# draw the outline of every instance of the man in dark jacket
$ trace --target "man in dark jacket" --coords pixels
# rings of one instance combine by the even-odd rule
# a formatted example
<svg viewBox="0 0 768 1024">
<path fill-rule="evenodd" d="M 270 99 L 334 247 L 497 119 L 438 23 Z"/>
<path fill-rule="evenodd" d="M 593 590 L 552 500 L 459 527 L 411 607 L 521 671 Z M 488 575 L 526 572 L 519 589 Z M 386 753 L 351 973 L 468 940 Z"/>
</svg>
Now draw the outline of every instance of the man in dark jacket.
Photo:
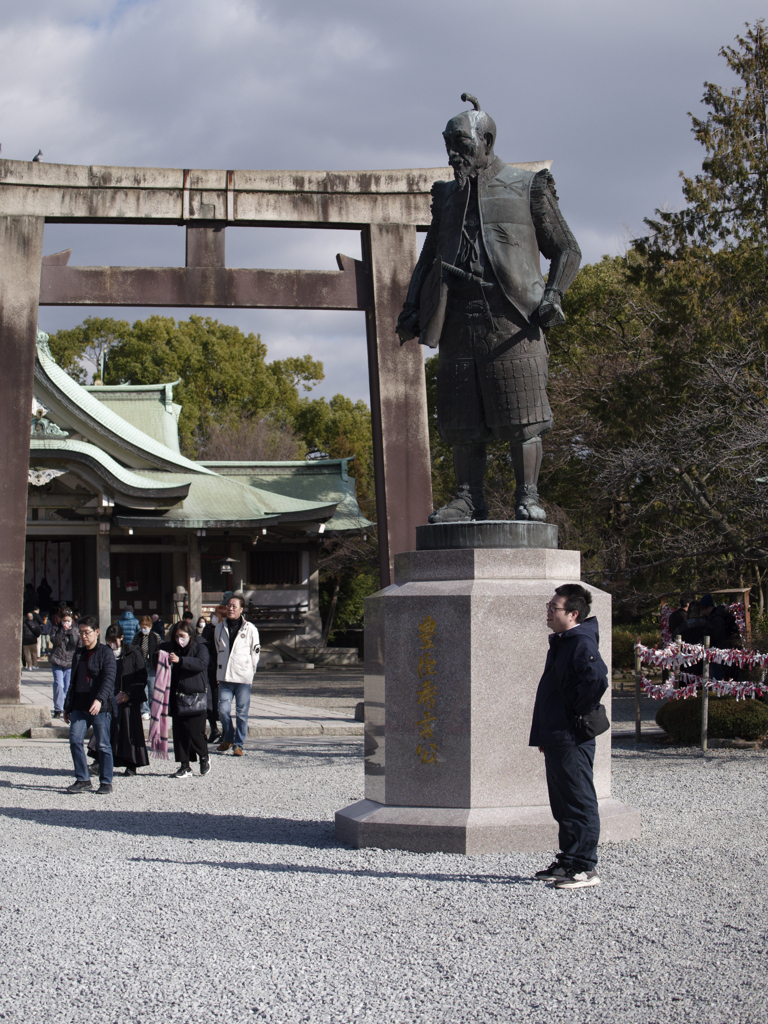
<svg viewBox="0 0 768 1024">
<path fill-rule="evenodd" d="M 591 593 L 578 584 L 566 584 L 557 588 L 547 607 L 547 625 L 552 631 L 544 672 L 537 691 L 529 744 L 544 752 L 547 783 L 552 813 L 559 826 L 560 853 L 549 867 L 536 873 L 535 878 L 553 882 L 557 889 L 589 887 L 600 884 L 596 869 L 600 823 L 593 777 L 595 739 L 582 740 L 577 732 L 576 720 L 596 708 L 607 687 L 607 667 L 600 656 L 597 618 L 588 617 L 591 604 Z"/>
<path fill-rule="evenodd" d="M 703 631 L 704 636 L 710 636 L 710 647 L 722 650 L 741 647 L 741 640 L 737 623 L 734 615 L 723 605 L 715 606 L 714 600 L 711 594 L 705 594 L 702 598 L 700 604 L 701 611 L 704 618 Z M 725 674 L 723 664 L 713 663 L 710 666 L 710 676 L 714 679 L 723 679 Z M 736 673 L 729 668 L 729 677 L 736 678 Z"/>
<path fill-rule="evenodd" d="M 69 687 L 64 704 L 64 721 L 70 724 L 70 747 L 77 780 L 67 790 L 70 794 L 92 789 L 84 747 L 85 735 L 89 726 L 93 727 L 99 755 L 100 794 L 112 793 L 113 757 L 110 734 L 111 728 L 112 701 L 116 674 L 115 656 L 109 646 L 99 643 L 98 621 L 90 615 L 78 619 L 78 628 L 82 645 L 74 653 Z"/>
<path fill-rule="evenodd" d="M 693 600 L 691 596 L 687 594 L 681 594 L 679 601 L 679 607 L 669 616 L 668 627 L 669 631 L 673 640 L 680 635 L 686 624 L 688 617 L 688 613 Z"/>
</svg>

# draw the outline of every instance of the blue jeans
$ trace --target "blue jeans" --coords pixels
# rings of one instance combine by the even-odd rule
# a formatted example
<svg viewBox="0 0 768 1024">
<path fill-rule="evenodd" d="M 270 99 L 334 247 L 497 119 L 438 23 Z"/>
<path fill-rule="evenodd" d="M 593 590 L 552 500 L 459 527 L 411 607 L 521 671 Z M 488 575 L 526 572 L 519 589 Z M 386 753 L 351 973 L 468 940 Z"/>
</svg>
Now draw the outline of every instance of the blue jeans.
<svg viewBox="0 0 768 1024">
<path fill-rule="evenodd" d="M 219 681 L 219 717 L 223 730 L 223 741 L 242 747 L 247 736 L 247 725 L 251 694 L 251 683 L 231 683 Z M 236 728 L 233 724 L 231 717 L 231 708 L 233 697 L 236 703 Z"/>
<path fill-rule="evenodd" d="M 53 679 L 53 691 L 54 711 L 63 712 L 64 699 L 70 684 L 71 668 L 64 668 L 56 665 L 52 665 Z"/>
<path fill-rule="evenodd" d="M 93 726 L 99 757 L 100 784 L 112 785 L 113 779 L 113 754 L 110 736 L 112 715 L 107 710 L 95 715 L 73 709 L 70 713 L 70 747 L 77 781 L 89 781 L 89 774 L 84 745 L 85 735 L 89 726 Z"/>
<path fill-rule="evenodd" d="M 151 713 L 151 705 L 154 687 L 155 677 L 155 673 L 148 668 L 148 680 L 146 688 L 147 700 L 142 702 L 141 709 L 142 716 L 145 713 Z"/>
<path fill-rule="evenodd" d="M 546 775 L 550 804 L 553 816 L 559 825 L 559 847 L 558 861 L 564 867 L 578 872 L 595 870 L 597 862 L 597 849 L 600 831 L 599 811 L 593 780 L 593 765 L 595 753 L 595 740 L 564 746 L 553 746 L 544 748 Z"/>
</svg>

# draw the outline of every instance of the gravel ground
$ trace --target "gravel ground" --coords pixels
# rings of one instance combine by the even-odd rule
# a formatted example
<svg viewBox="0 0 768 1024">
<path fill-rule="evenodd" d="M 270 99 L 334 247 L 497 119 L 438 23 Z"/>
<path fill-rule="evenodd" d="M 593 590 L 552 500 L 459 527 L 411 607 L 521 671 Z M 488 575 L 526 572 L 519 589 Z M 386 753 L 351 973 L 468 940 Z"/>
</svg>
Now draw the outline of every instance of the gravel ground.
<svg viewBox="0 0 768 1024">
<path fill-rule="evenodd" d="M 479 1022 L 690 1024 L 764 1024 L 768 1011 L 766 986 L 768 830 L 768 756 L 764 752 L 719 750 L 703 758 L 691 749 L 619 744 L 614 755 L 614 795 L 643 809 L 642 839 L 601 848 L 601 887 L 561 893 L 529 877 L 549 860 L 546 855 L 426 855 L 343 848 L 333 840 L 332 812 L 363 796 L 360 740 L 248 741 L 246 758 L 215 756 L 209 777 L 177 781 L 162 776 L 176 766 L 153 761 L 150 777 L 117 778 L 112 797 L 69 796 L 60 791 L 72 778 L 67 744 L 3 743 L 0 761 L 0 844 L 5 882 L 0 897 L 0 1020 L 30 1024 L 186 1024 L 193 1021 L 352 1022 L 393 1024 Z"/>
<path fill-rule="evenodd" d="M 614 691 L 612 695 L 611 708 L 612 722 L 616 725 L 622 725 L 635 722 L 635 699 L 634 694 L 618 693 Z M 641 695 L 641 716 L 643 725 L 657 728 L 655 717 L 661 705 L 666 702 Z"/>
</svg>

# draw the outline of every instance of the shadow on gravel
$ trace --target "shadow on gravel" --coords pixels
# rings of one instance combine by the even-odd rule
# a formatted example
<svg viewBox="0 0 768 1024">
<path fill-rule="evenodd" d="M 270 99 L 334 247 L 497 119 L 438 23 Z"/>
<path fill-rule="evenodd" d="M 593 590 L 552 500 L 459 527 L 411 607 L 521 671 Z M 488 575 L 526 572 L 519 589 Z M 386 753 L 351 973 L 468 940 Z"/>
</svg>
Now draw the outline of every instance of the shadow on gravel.
<svg viewBox="0 0 768 1024">
<path fill-rule="evenodd" d="M 34 775 L 46 777 L 57 776 L 73 776 L 73 772 L 71 768 L 53 768 L 37 766 L 4 765 L 0 770 L 4 774 L 13 774 Z"/>
<path fill-rule="evenodd" d="M 169 858 L 139 858 L 135 857 L 130 859 L 142 863 L 157 863 L 184 866 L 200 866 L 238 870 L 250 870 L 260 872 L 329 875 L 344 875 L 363 878 L 396 878 L 441 882 L 460 882 L 490 884 L 523 884 L 541 889 L 543 883 L 528 876 L 480 874 L 465 872 L 448 873 L 442 872 L 413 872 L 376 870 L 369 868 L 346 868 L 317 865 L 260 862 L 252 861 L 243 862 L 200 860 L 177 860 Z"/>
<path fill-rule="evenodd" d="M 743 754 L 764 753 L 750 749 L 740 750 L 736 749 L 730 750 L 726 754 L 725 749 L 709 750 L 705 755 L 696 745 L 677 745 L 655 742 L 642 742 L 638 745 L 632 740 L 614 740 L 611 753 L 613 761 L 630 761 L 637 763 L 637 756 L 648 756 L 649 760 L 669 762 L 673 761 L 698 764 L 705 760 L 714 767 L 724 767 L 732 763 L 743 761 Z"/>
<path fill-rule="evenodd" d="M 61 809 L 0 808 L 0 819 L 5 818 L 58 827 L 117 833 L 136 836 L 239 842 L 270 845 L 284 845 L 315 848 L 344 847 L 335 838 L 333 822 L 316 820 L 301 820 L 282 818 L 268 818 L 167 811 L 120 811 L 102 810 L 90 804 L 81 808 Z M 85 793 L 68 799 L 90 802 L 93 793 Z"/>
</svg>

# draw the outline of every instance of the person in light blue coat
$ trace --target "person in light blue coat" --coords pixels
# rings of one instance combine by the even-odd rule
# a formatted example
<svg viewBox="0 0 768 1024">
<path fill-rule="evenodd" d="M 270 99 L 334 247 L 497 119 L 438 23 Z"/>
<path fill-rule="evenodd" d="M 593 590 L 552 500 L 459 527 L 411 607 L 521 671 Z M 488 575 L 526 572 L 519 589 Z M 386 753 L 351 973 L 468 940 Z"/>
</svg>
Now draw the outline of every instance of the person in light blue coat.
<svg viewBox="0 0 768 1024">
<path fill-rule="evenodd" d="M 122 629 L 124 642 L 126 646 L 130 645 L 139 629 L 139 621 L 135 615 L 133 607 L 128 604 L 124 609 L 118 621 Z"/>
</svg>

